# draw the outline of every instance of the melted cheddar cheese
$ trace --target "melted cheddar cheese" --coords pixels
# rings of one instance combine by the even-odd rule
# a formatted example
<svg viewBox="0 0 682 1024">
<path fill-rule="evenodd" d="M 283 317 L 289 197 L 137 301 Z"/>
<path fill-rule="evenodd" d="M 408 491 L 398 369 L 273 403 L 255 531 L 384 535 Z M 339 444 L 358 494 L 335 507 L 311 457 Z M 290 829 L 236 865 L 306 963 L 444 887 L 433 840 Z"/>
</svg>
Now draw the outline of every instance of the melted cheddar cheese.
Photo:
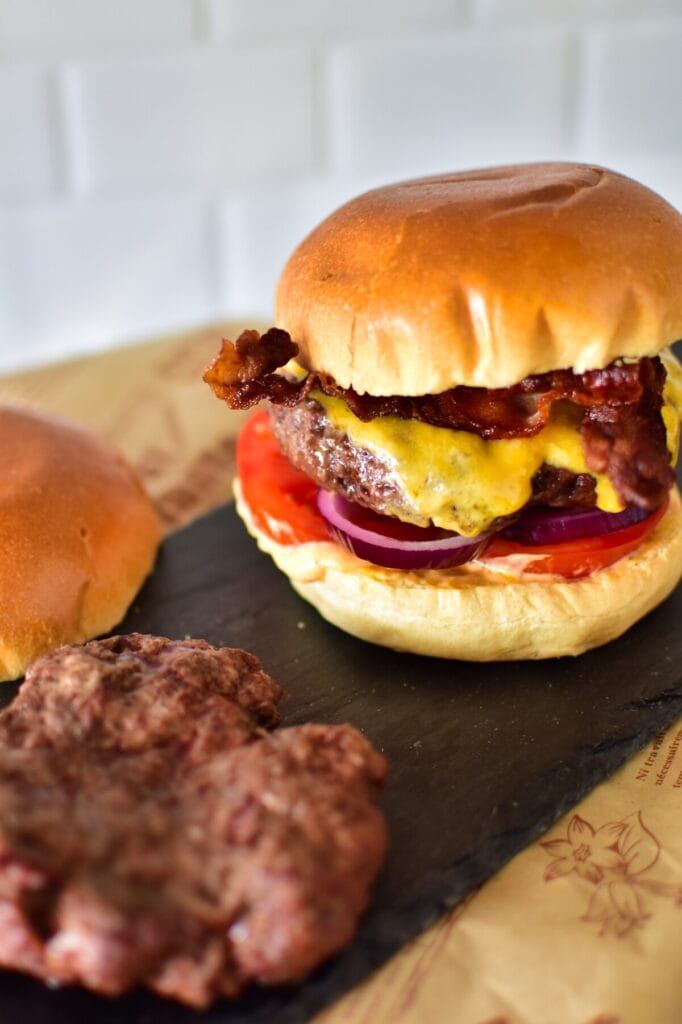
<svg viewBox="0 0 682 1024">
<path fill-rule="evenodd" d="M 671 350 L 667 349 L 659 353 L 667 373 L 663 391 L 664 404 L 662 410 L 662 415 L 667 434 L 667 442 L 671 457 L 672 465 L 676 464 L 678 456 L 680 435 L 680 422 L 682 418 L 682 367 Z"/>
<path fill-rule="evenodd" d="M 579 432 L 581 412 L 569 402 L 558 401 L 553 406 L 548 424 L 534 437 L 485 441 L 474 434 L 391 416 L 381 417 L 365 423 L 359 420 L 341 399 L 327 397 L 315 389 L 310 395 L 325 409 L 331 422 L 338 431 L 346 434 L 354 445 L 368 450 L 391 466 L 393 477 L 416 511 L 415 522 L 430 520 L 437 526 L 469 536 L 483 532 L 497 518 L 513 514 L 531 498 L 531 480 L 543 463 L 568 470 L 575 474 L 588 473 Z M 664 394 L 663 415 L 673 462 L 677 459 L 682 401 L 682 369 L 672 353 L 662 353 L 668 374 Z M 592 474 L 596 477 L 597 505 L 605 512 L 618 512 L 623 508 L 608 478 L 604 475 Z"/>
</svg>

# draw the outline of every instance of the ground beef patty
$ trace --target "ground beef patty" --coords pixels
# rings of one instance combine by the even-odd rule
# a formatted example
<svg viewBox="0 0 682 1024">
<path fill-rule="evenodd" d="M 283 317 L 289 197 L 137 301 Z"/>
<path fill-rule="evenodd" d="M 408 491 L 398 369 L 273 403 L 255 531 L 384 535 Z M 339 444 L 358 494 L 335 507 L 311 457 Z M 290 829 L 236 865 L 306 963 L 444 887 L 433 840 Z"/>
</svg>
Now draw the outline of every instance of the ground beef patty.
<svg viewBox="0 0 682 1024">
<path fill-rule="evenodd" d="M 385 777 L 385 760 L 352 727 L 307 725 L 270 734 L 263 729 L 278 723 L 276 703 L 284 694 L 251 654 L 194 641 L 174 642 L 161 638 L 133 635 L 58 650 L 34 663 L 14 703 L 0 717 L 0 964 L 63 983 L 79 983 L 111 996 L 139 983 L 200 1008 L 220 995 L 233 996 L 252 979 L 268 984 L 296 980 L 349 939 L 386 850 L 385 824 L 373 800 Z"/>
<path fill-rule="evenodd" d="M 378 513 L 395 516 L 422 526 L 429 525 L 395 480 L 390 466 L 371 452 L 355 445 L 332 425 L 323 407 L 311 397 L 293 407 L 271 406 L 270 415 L 274 432 L 281 449 L 290 461 L 323 489 L 336 492 Z M 545 464 L 538 471 L 532 481 L 532 504 L 548 504 L 554 507 L 590 507 L 596 504 L 595 478 L 589 474 L 577 474 Z M 503 522 L 498 520 L 492 528 L 502 527 Z"/>
</svg>

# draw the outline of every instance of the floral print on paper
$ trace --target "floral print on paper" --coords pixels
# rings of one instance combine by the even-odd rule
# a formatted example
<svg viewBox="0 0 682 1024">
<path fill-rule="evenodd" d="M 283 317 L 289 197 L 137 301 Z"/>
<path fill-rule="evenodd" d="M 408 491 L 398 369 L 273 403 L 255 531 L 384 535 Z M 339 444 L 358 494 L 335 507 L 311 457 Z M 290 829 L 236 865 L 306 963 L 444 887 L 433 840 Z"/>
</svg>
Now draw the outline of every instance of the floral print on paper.
<svg viewBox="0 0 682 1024">
<path fill-rule="evenodd" d="M 682 885 L 664 883 L 648 875 L 659 859 L 660 847 L 658 840 L 642 821 L 641 813 L 636 812 L 619 821 L 610 822 L 596 829 L 586 820 L 576 814 L 571 819 L 565 836 L 540 843 L 552 860 L 543 873 L 546 882 L 574 873 L 595 887 L 582 920 L 598 925 L 600 935 L 612 934 L 622 938 L 637 928 L 642 928 L 651 916 L 655 905 L 652 896 L 674 899 L 677 906 L 682 906 Z"/>
</svg>

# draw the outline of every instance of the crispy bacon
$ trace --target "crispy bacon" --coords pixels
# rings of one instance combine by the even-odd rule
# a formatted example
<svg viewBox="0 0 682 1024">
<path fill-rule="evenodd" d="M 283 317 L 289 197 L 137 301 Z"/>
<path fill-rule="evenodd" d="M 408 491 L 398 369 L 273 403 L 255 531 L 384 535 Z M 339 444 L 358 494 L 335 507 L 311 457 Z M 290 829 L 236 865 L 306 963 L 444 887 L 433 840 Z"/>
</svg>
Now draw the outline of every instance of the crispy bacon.
<svg viewBox="0 0 682 1024">
<path fill-rule="evenodd" d="M 653 509 L 661 504 L 674 481 L 661 414 L 665 370 L 659 358 L 644 358 L 628 364 L 617 361 L 604 368 L 577 374 L 568 368 L 529 376 L 509 388 L 495 389 L 457 386 L 439 394 L 420 396 L 374 396 L 339 386 L 330 376 L 313 371 L 298 381 L 276 371 L 298 354 L 298 347 L 284 330 L 272 328 L 260 337 L 256 331 L 244 331 L 233 345 L 228 340 L 203 377 L 217 396 L 234 409 L 246 409 L 267 398 L 272 404 L 293 407 L 305 399 L 313 388 L 342 399 L 359 419 L 365 422 L 386 415 L 419 420 L 432 425 L 471 432 L 487 440 L 535 436 L 547 423 L 553 402 L 566 399 L 586 409 L 580 429 L 587 463 L 591 472 L 607 474 L 622 502 Z"/>
<path fill-rule="evenodd" d="M 285 331 L 273 327 L 261 337 L 254 331 L 244 331 L 234 344 L 224 339 L 221 351 L 203 376 L 218 396 L 234 409 L 249 408 L 265 399 L 277 405 L 293 406 L 303 400 L 313 388 L 329 396 L 341 398 L 359 419 L 366 422 L 378 417 L 391 415 L 406 419 L 416 419 L 433 425 L 469 431 L 485 439 L 513 438 L 535 435 L 546 425 L 552 403 L 564 398 L 585 407 L 607 405 L 617 407 L 636 403 L 655 377 L 652 359 L 645 359 L 629 364 L 612 364 L 607 368 L 576 374 L 570 370 L 559 370 L 527 377 L 512 387 L 500 389 L 457 386 L 439 394 L 420 396 L 374 396 L 338 386 L 329 375 L 311 372 L 302 380 L 293 380 L 275 371 L 298 354 L 298 348 Z"/>
<path fill-rule="evenodd" d="M 272 328 L 261 336 L 256 330 L 247 330 L 241 333 L 235 344 L 223 338 L 221 350 L 205 372 L 203 378 L 217 396 L 234 409 L 247 409 L 266 399 L 276 404 L 293 405 L 307 395 L 302 390 L 299 397 L 292 397 L 298 393 L 295 383 L 275 371 L 284 365 L 298 353 L 298 347 L 291 339 L 288 333 L 277 328 Z"/>
<path fill-rule="evenodd" d="M 666 430 L 661 416 L 663 387 L 666 373 L 660 359 L 640 360 L 642 387 L 642 393 L 637 401 L 629 404 L 605 403 L 588 408 L 581 426 L 581 433 L 587 466 L 594 472 L 607 474 L 620 498 L 625 504 L 636 504 L 647 509 L 654 509 L 662 503 L 675 481 L 666 442 Z"/>
<path fill-rule="evenodd" d="M 532 503 L 558 508 L 590 508 L 596 506 L 596 482 L 594 477 L 588 473 L 574 474 L 569 470 L 544 463 L 532 478 Z"/>
<path fill-rule="evenodd" d="M 358 394 L 351 389 L 342 389 L 323 378 L 315 385 L 325 393 L 342 397 L 357 417 L 364 421 L 386 415 L 417 419 L 435 426 L 441 426 L 472 432 L 485 439 L 517 438 L 535 435 L 546 425 L 552 403 L 560 399 L 568 399 L 582 406 L 590 406 L 607 401 L 617 404 L 632 402 L 640 397 L 642 389 L 638 364 L 614 365 L 606 369 L 577 374 L 570 370 L 561 370 L 527 377 L 512 387 L 499 389 L 458 386 L 436 395 L 378 397 Z"/>
</svg>

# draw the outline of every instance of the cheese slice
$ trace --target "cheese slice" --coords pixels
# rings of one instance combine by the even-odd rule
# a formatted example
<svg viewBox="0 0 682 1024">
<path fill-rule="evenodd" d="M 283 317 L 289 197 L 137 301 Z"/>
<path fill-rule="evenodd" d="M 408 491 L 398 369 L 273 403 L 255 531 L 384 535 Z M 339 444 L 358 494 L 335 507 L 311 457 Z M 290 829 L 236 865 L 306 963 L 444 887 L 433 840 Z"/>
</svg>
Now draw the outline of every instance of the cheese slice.
<svg viewBox="0 0 682 1024">
<path fill-rule="evenodd" d="M 534 437 L 485 441 L 472 433 L 444 428 L 392 416 L 380 417 L 365 423 L 358 419 L 341 399 L 331 398 L 314 389 L 310 395 L 324 407 L 331 422 L 338 431 L 346 434 L 355 446 L 367 449 L 390 466 L 393 478 L 415 509 L 414 522 L 432 521 L 435 525 L 468 536 L 473 536 L 489 528 L 493 521 L 516 512 L 531 498 L 531 479 L 544 463 L 578 474 L 588 472 L 579 431 L 581 412 L 572 402 L 560 401 L 554 403 L 548 424 Z M 664 419 L 672 458 L 676 461 L 682 408 L 682 369 L 672 353 L 665 352 L 665 361 L 668 377 L 664 394 Z M 593 473 L 596 479 L 597 506 L 606 512 L 618 512 L 623 508 L 608 477 Z"/>
<path fill-rule="evenodd" d="M 662 416 L 666 428 L 668 448 L 671 454 L 672 465 L 676 464 L 678 457 L 680 434 L 680 423 L 682 419 L 682 367 L 671 350 L 667 349 L 659 353 L 667 373 L 663 391 L 664 404 L 662 410 Z"/>
</svg>

